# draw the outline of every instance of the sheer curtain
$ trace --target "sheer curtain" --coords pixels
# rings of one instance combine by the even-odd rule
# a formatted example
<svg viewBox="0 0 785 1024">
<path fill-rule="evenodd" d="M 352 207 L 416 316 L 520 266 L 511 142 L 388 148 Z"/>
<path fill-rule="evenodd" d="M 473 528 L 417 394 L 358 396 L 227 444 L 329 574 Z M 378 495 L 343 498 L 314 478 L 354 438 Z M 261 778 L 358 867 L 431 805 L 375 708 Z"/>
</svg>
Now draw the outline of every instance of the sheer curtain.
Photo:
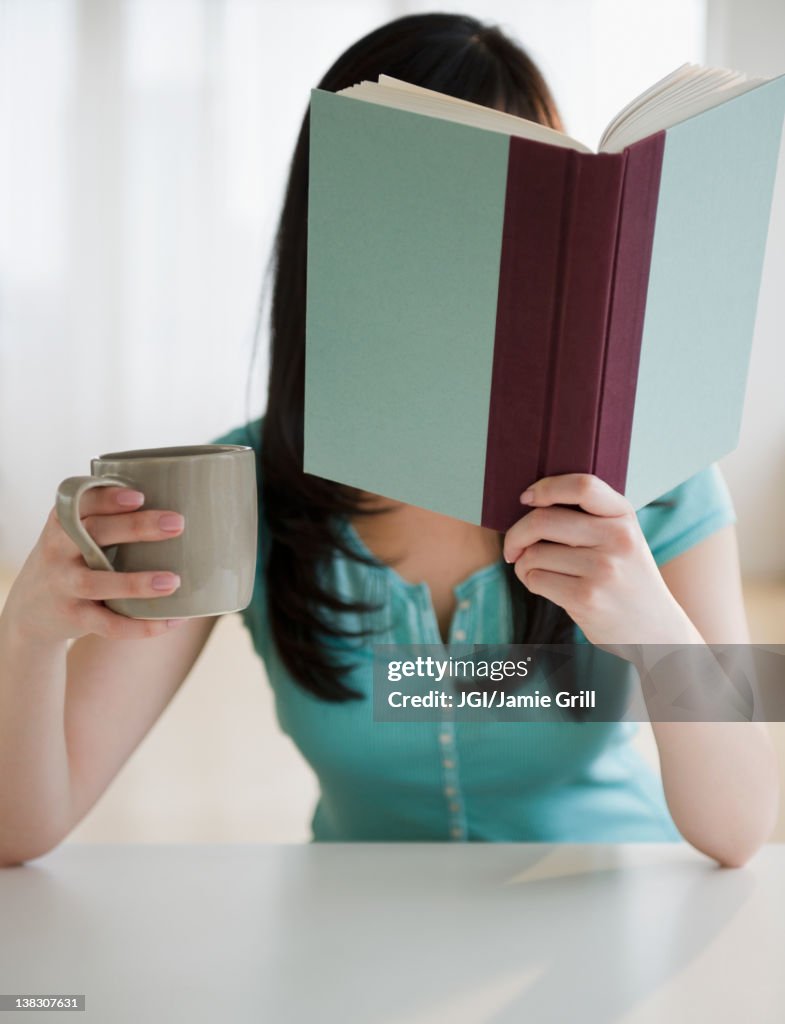
<svg viewBox="0 0 785 1024">
<path fill-rule="evenodd" d="M 434 9 L 430 3 L 364 0 L 0 0 L 0 564 L 16 569 L 36 539 L 61 477 L 89 471 L 89 458 L 107 449 L 203 441 L 263 410 L 266 336 L 260 338 L 260 357 L 250 366 L 252 338 L 262 277 L 294 142 L 313 86 L 343 48 L 371 29 L 400 14 Z M 505 25 L 525 45 L 546 72 L 571 132 L 593 145 L 606 122 L 625 101 L 680 62 L 704 59 L 704 1 L 693 0 L 527 0 L 495 2 L 449 3 L 447 7 Z"/>
</svg>

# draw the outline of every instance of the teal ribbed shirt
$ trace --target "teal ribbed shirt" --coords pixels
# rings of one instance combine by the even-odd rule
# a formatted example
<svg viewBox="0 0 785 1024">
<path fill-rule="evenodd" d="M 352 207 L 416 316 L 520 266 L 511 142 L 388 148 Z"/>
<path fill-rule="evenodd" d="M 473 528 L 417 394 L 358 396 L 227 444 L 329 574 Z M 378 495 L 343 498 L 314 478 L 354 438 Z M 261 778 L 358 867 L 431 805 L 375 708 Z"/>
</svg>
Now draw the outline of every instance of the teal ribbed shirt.
<svg viewBox="0 0 785 1024">
<path fill-rule="evenodd" d="M 312 822 L 314 840 L 401 841 L 639 842 L 674 841 L 681 838 L 668 812 L 660 779 L 630 742 L 638 727 L 635 723 L 527 722 L 375 722 L 372 714 L 372 656 L 374 643 L 442 644 L 427 584 L 406 582 L 392 567 L 359 564 L 338 551 L 323 570 L 333 590 L 340 595 L 380 606 L 380 611 L 339 615 L 343 628 L 374 630 L 362 648 L 353 647 L 353 668 L 345 683 L 366 697 L 338 704 L 323 701 L 300 688 L 281 663 L 269 628 L 264 563 L 267 552 L 264 509 L 260 508 L 260 542 L 253 598 L 242 615 L 273 688 L 278 721 L 308 761 L 319 780 L 320 794 Z M 711 466 L 664 496 L 670 507 L 645 507 L 637 515 L 656 562 L 661 565 L 735 519 L 732 502 L 717 466 Z M 475 571 L 455 588 L 457 610 L 451 624 L 449 643 L 490 644 L 512 642 L 511 608 L 502 561 Z M 247 444 L 259 450 L 263 417 L 225 433 L 210 443 Z M 340 524 L 355 549 L 369 553 L 348 519 Z"/>
</svg>

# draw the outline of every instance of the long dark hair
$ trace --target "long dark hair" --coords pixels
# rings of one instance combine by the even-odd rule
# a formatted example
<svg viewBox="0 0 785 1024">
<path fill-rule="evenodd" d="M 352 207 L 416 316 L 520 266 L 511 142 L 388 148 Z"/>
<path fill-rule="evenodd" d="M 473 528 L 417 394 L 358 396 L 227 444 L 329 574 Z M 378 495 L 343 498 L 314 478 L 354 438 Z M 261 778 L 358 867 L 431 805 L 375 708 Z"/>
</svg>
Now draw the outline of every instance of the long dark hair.
<svg viewBox="0 0 785 1024">
<path fill-rule="evenodd" d="M 370 610 L 366 604 L 339 599 L 320 578 L 319 567 L 339 550 L 349 558 L 368 561 L 348 543 L 338 524 L 340 517 L 372 514 L 359 491 L 303 473 L 303 437 L 309 117 L 306 112 L 295 148 L 270 265 L 274 278 L 270 321 L 271 339 L 268 401 L 260 446 L 261 504 L 266 533 L 266 574 L 269 622 L 280 658 L 299 685 L 326 701 L 339 702 L 362 696 L 344 684 L 349 666 L 332 656 L 331 646 L 353 635 L 336 624 L 331 612 Z M 498 28 L 461 14 L 434 13 L 401 17 L 364 36 L 341 55 L 321 79 L 317 88 L 334 92 L 384 73 L 449 95 L 490 106 L 560 129 L 561 120 L 542 75 L 524 50 Z M 514 566 L 505 566 L 513 616 L 513 643 L 567 643 L 574 625 L 567 614 L 552 602 L 530 593 L 514 575 Z"/>
</svg>

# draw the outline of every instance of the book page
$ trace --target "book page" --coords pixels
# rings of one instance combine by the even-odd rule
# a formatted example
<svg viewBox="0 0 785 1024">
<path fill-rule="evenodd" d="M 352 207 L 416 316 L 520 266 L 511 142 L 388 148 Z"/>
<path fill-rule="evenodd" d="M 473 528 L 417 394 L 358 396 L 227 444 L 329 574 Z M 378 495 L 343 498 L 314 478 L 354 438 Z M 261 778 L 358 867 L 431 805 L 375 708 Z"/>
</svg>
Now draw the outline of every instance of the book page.
<svg viewBox="0 0 785 1024">
<path fill-rule="evenodd" d="M 506 112 L 453 97 L 381 74 L 378 82 L 365 81 L 338 91 L 338 95 L 344 95 L 354 98 L 470 126 L 534 140 L 587 153 L 592 152 L 589 148 L 577 140 L 555 129 Z"/>
<path fill-rule="evenodd" d="M 640 140 L 692 117 L 767 82 L 769 78 L 753 77 L 727 69 L 709 68 L 685 63 L 637 96 L 613 118 L 602 135 L 597 152 L 615 153 Z M 589 147 L 563 132 L 524 118 L 399 80 L 391 76 L 380 74 L 377 82 L 367 81 L 339 90 L 340 95 L 458 123 L 587 153 L 594 152 Z"/>
<path fill-rule="evenodd" d="M 598 152 L 619 152 L 633 143 L 690 118 L 754 88 L 770 79 L 759 77 L 752 77 L 727 69 L 708 68 L 685 63 L 648 89 L 619 112 L 605 130 L 599 144 Z"/>
</svg>

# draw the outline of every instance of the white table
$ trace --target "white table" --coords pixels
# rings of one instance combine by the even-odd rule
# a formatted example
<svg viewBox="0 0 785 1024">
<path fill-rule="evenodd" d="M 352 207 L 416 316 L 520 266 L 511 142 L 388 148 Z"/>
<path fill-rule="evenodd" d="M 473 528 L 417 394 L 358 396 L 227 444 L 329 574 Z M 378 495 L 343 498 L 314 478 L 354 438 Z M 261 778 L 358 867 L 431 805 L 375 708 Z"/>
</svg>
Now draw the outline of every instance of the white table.
<svg viewBox="0 0 785 1024">
<path fill-rule="evenodd" d="M 554 1024 L 778 1022 L 785 1019 L 785 845 L 768 846 L 743 870 L 720 869 L 685 844 L 638 846 L 561 846 L 446 844 L 324 844 L 301 846 L 185 846 L 66 845 L 30 865 L 0 871 L 0 993 L 86 994 L 86 1010 L 66 1019 L 104 1024 L 219 1021 L 263 1024 L 438 1024 Z M 60 1021 L 61 1013 L 30 1011 L 0 1013 L 0 1021 Z"/>
</svg>

